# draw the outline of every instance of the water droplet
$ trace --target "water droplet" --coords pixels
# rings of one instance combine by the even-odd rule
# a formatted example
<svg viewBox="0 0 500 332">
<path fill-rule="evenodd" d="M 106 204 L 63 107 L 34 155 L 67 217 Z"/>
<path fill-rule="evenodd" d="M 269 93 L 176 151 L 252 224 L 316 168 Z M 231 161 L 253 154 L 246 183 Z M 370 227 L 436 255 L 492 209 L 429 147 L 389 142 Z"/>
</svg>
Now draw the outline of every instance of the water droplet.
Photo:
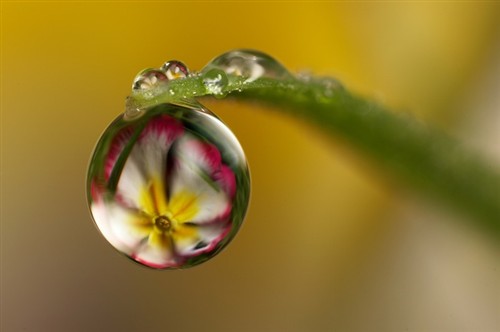
<svg viewBox="0 0 500 332">
<path fill-rule="evenodd" d="M 220 69 L 216 68 L 212 68 L 203 74 L 203 82 L 206 88 L 207 92 L 213 94 L 217 96 L 223 95 L 225 89 L 228 83 L 228 79 L 225 72 Z"/>
<path fill-rule="evenodd" d="M 320 102 L 326 102 L 331 99 L 337 91 L 343 90 L 343 87 L 339 81 L 333 78 L 329 77 L 318 77 L 310 76 L 308 83 L 315 87 L 315 95 L 316 99 Z"/>
<path fill-rule="evenodd" d="M 332 97 L 336 90 L 337 91 L 343 89 L 343 87 L 341 83 L 337 80 L 333 78 L 329 77 L 322 77 L 318 80 L 322 87 L 323 87 L 322 92 L 325 97 Z"/>
<path fill-rule="evenodd" d="M 251 82 L 263 77 L 281 79 L 286 79 L 291 78 L 291 74 L 286 69 L 286 68 L 273 58 L 261 52 L 250 50 L 235 50 L 223 54 L 217 57 L 207 64 L 202 71 L 207 72 L 213 68 L 217 68 L 224 71 L 227 75 L 233 75 L 241 77 L 245 79 L 244 83 Z"/>
<path fill-rule="evenodd" d="M 309 83 L 312 79 L 313 77 L 311 71 L 307 70 L 303 71 L 301 71 L 296 74 L 296 77 L 297 79 L 306 83 Z"/>
<path fill-rule="evenodd" d="M 161 67 L 161 71 L 163 71 L 168 79 L 171 80 L 187 77 L 189 75 L 189 71 L 186 65 L 179 61 L 175 60 L 172 60 L 167 62 Z"/>
<path fill-rule="evenodd" d="M 145 69 L 138 74 L 135 78 L 133 82 L 132 89 L 135 90 L 148 90 L 153 89 L 159 86 L 159 85 L 166 84 L 168 80 L 166 75 L 162 71 L 155 69 Z"/>
<path fill-rule="evenodd" d="M 137 104 L 132 98 L 128 97 L 127 97 L 125 106 L 124 119 L 125 120 L 130 120 L 135 119 L 139 117 L 143 114 L 145 110 L 140 107 Z"/>
<path fill-rule="evenodd" d="M 199 105 L 187 106 L 163 104 L 147 109 L 139 118 L 127 119 L 125 115 L 121 115 L 111 123 L 98 141 L 90 162 L 87 181 L 87 195 L 91 213 L 96 225 L 108 242 L 121 253 L 141 264 L 156 269 L 179 269 L 197 265 L 215 256 L 232 240 L 243 222 L 249 199 L 250 180 L 245 156 L 236 138 L 224 124 L 210 112 Z"/>
</svg>

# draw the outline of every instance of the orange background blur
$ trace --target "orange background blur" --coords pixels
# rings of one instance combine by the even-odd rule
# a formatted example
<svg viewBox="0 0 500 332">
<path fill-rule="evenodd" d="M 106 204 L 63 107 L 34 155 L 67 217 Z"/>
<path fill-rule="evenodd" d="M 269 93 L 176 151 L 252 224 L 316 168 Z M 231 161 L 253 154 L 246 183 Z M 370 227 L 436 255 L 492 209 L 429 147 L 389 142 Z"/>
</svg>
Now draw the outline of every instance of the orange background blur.
<svg viewBox="0 0 500 332">
<path fill-rule="evenodd" d="M 218 54 L 236 48 L 253 48 L 271 54 L 293 72 L 304 70 L 339 78 L 348 88 L 434 124 L 500 162 L 500 2 L 419 3 L 189 2 L 58 2 L 1 2 L 1 122 L 2 184 L 1 331 L 459 331 L 500 331 L 500 249 L 484 235 L 455 221 L 465 218 L 416 195 L 340 139 L 331 139 L 295 119 L 261 106 L 209 99 L 205 104 L 220 116 L 236 134 L 248 156 L 253 182 L 251 206 L 245 223 L 236 239 L 215 259 L 191 270 L 163 272 L 145 269 L 120 256 L 99 234 L 89 215 L 85 198 L 86 168 L 93 146 L 108 123 L 124 110 L 124 101 L 136 73 L 147 67 L 157 67 L 167 60 L 179 59 L 196 71 Z"/>
</svg>

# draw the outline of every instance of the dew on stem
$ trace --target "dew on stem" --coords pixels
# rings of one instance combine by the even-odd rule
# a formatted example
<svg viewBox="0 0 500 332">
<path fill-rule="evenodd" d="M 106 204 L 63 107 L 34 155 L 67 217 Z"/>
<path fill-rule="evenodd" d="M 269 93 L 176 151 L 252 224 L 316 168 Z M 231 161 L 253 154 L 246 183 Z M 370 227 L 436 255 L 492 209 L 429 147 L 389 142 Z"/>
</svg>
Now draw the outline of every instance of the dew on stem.
<svg viewBox="0 0 500 332">
<path fill-rule="evenodd" d="M 291 78 L 292 76 L 285 67 L 273 58 L 264 53 L 252 50 L 236 50 L 227 52 L 215 58 L 206 65 L 202 70 L 202 72 L 207 72 L 215 68 L 222 70 L 230 77 L 235 76 L 243 79 L 243 84 L 252 82 L 260 78 L 287 79 Z"/>
</svg>

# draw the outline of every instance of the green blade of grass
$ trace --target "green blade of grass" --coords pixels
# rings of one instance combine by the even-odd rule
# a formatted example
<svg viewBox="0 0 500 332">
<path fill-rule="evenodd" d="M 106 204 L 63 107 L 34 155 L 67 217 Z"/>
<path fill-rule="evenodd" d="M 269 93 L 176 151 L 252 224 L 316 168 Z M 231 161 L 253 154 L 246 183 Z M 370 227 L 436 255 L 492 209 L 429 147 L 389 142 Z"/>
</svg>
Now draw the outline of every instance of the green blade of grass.
<svg viewBox="0 0 500 332">
<path fill-rule="evenodd" d="M 474 152 L 467 149 L 458 142 L 440 131 L 406 116 L 398 114 L 376 103 L 353 94 L 337 85 L 333 80 L 322 78 L 304 80 L 292 78 L 286 79 L 261 78 L 249 83 L 237 77 L 232 77 L 229 84 L 223 90 L 223 97 L 227 94 L 235 99 L 243 101 L 261 102 L 275 106 L 278 110 L 298 117 L 313 124 L 330 135 L 343 138 L 355 148 L 376 161 L 399 181 L 433 199 L 438 198 L 460 211 L 467 213 L 475 223 L 500 238 L 500 175 L 497 167 L 488 163 Z M 179 102 L 184 98 L 190 99 L 210 94 L 205 87 L 201 76 L 193 76 L 169 83 L 168 90 L 149 99 L 140 94 L 133 94 L 130 100 L 137 106 L 146 107 L 160 103 Z"/>
</svg>

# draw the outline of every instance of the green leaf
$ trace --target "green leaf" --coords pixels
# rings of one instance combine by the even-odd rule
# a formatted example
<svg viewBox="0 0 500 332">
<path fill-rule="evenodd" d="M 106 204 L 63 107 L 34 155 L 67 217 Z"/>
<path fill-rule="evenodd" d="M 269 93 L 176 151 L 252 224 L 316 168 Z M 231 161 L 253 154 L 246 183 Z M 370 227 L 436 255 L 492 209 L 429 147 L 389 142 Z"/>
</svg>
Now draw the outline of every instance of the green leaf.
<svg viewBox="0 0 500 332">
<path fill-rule="evenodd" d="M 270 77 L 260 78 L 251 82 L 240 76 L 228 75 L 228 84 L 217 97 L 227 96 L 242 101 L 262 102 L 276 107 L 279 111 L 296 116 L 315 125 L 319 129 L 336 138 L 342 138 L 364 154 L 374 160 L 398 181 L 432 199 L 439 199 L 459 211 L 467 213 L 474 222 L 500 239 L 500 176 L 497 165 L 491 165 L 475 152 L 467 149 L 458 142 L 437 129 L 418 121 L 407 115 L 396 113 L 379 104 L 351 93 L 339 85 L 334 79 L 322 77 L 311 77 L 300 79 L 292 76 L 278 79 Z M 148 107 L 163 103 L 182 103 L 193 98 L 210 95 L 204 85 L 202 76 L 194 75 L 186 78 L 170 81 L 167 90 L 148 99 L 141 93 L 133 93 L 130 98 L 134 105 L 140 107 Z"/>
</svg>

